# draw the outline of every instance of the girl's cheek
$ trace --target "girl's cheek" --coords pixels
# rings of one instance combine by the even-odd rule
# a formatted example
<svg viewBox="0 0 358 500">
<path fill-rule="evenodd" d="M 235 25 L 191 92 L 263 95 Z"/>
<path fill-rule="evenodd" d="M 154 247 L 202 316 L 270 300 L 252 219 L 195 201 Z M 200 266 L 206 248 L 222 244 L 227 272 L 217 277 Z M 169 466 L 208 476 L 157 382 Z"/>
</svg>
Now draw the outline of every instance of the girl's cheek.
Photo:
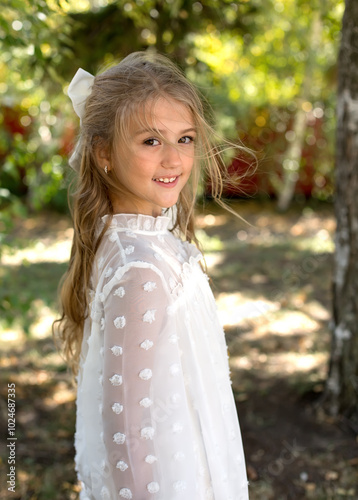
<svg viewBox="0 0 358 500">
<path fill-rule="evenodd" d="M 149 150 L 149 148 L 145 148 L 147 149 L 142 150 L 135 155 L 135 158 L 139 161 L 141 162 L 150 161 L 155 158 L 155 156 L 152 151 Z"/>
</svg>

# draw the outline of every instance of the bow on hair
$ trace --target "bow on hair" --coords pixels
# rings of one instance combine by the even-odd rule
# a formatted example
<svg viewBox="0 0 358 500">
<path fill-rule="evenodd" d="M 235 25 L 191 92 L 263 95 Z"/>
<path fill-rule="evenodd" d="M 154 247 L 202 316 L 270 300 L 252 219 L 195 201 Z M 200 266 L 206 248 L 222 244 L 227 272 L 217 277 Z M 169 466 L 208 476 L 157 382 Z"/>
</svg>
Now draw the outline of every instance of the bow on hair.
<svg viewBox="0 0 358 500">
<path fill-rule="evenodd" d="M 92 85 L 93 87 L 94 76 L 84 70 L 80 68 L 76 73 L 71 82 L 68 88 L 68 95 L 72 102 L 74 109 L 76 113 L 79 117 L 81 121 L 83 116 L 87 97 L 91 94 Z"/>
<path fill-rule="evenodd" d="M 82 119 L 84 114 L 87 97 L 91 94 L 94 78 L 94 76 L 80 68 L 76 73 L 71 82 L 68 88 L 68 95 L 72 102 L 75 111 L 80 119 L 80 123 L 82 123 Z M 74 151 L 69 160 L 69 164 L 73 169 L 78 171 L 80 167 L 81 155 L 81 138 L 76 146 Z"/>
</svg>

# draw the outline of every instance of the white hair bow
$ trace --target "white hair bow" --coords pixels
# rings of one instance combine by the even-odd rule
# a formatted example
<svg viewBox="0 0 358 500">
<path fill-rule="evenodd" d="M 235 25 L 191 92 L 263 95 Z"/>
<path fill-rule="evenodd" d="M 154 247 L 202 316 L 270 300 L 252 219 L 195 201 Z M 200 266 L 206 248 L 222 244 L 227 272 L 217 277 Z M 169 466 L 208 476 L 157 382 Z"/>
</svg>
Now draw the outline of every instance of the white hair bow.
<svg viewBox="0 0 358 500">
<path fill-rule="evenodd" d="M 94 79 L 94 76 L 80 68 L 76 73 L 71 82 L 68 88 L 68 95 L 71 100 L 76 113 L 80 119 L 80 123 L 82 123 L 82 119 L 84 115 L 86 100 L 91 93 Z M 69 163 L 71 167 L 78 171 L 80 166 L 81 156 L 81 138 L 77 144 L 74 151 L 69 160 Z"/>
<path fill-rule="evenodd" d="M 74 109 L 76 113 L 79 117 L 81 121 L 84 114 L 85 106 L 87 98 L 91 93 L 92 88 L 94 79 L 94 76 L 89 73 L 83 69 L 79 68 L 72 80 L 68 88 L 68 95 L 72 102 Z"/>
</svg>

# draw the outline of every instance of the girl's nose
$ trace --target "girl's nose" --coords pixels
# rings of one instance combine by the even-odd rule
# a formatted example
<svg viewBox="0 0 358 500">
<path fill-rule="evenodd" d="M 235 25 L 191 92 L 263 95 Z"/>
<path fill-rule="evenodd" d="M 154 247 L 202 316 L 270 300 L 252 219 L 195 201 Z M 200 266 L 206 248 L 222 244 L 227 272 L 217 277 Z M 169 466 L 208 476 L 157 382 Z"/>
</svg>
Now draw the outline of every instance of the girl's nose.
<svg viewBox="0 0 358 500">
<path fill-rule="evenodd" d="M 181 165 L 182 161 L 181 159 L 180 152 L 177 147 L 177 146 L 170 144 L 166 144 L 164 150 L 163 158 L 162 161 L 162 165 L 168 168 L 174 168 Z"/>
</svg>

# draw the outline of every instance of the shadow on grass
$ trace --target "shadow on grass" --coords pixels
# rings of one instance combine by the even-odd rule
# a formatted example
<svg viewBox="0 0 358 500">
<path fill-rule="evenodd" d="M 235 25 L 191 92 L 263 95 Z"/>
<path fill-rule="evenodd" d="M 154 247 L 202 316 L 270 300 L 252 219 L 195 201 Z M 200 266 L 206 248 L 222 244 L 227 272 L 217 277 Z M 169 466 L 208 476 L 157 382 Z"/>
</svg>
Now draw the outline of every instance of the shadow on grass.
<svg viewBox="0 0 358 500">
<path fill-rule="evenodd" d="M 304 288 L 307 292 L 307 300 L 315 299 L 320 301 L 325 307 L 329 307 L 330 299 L 331 275 L 330 271 L 332 256 L 329 252 L 318 253 L 308 250 L 297 249 L 296 245 L 289 242 L 284 243 L 274 242 L 264 246 L 252 243 L 243 245 L 238 242 L 235 246 L 233 244 L 225 245 L 220 255 L 219 264 L 211 270 L 210 274 L 213 284 L 214 291 L 230 293 L 237 291 L 244 293 L 249 298 L 254 299 L 264 295 L 268 300 L 280 300 L 284 298 L 289 301 L 292 294 Z"/>
<path fill-rule="evenodd" d="M 75 389 L 65 365 L 59 356 L 51 338 L 37 339 L 30 338 L 9 349 L 0 356 L 1 404 L 0 432 L 3 437 L 7 436 L 6 402 L 8 384 L 15 384 L 16 392 L 15 427 L 16 445 L 16 493 L 10 495 L 3 481 L 0 488 L 0 499 L 28 499 L 49 500 L 68 500 L 77 498 L 76 487 L 76 478 L 73 461 L 74 457 L 73 438 L 75 426 Z M 8 469 L 6 450 L 2 449 L 0 457 L 0 473 L 5 479 Z"/>
<path fill-rule="evenodd" d="M 0 292 L 0 305 L 1 319 L 5 327 L 10 327 L 16 324 L 27 335 L 30 333 L 32 325 L 37 322 L 43 313 L 42 308 L 47 307 L 52 309 L 56 309 L 57 303 L 57 291 L 59 282 L 67 268 L 67 264 L 63 263 L 49 262 L 30 263 L 24 263 L 20 265 L 14 265 L 1 268 L 0 273 L 2 284 Z"/>
</svg>

